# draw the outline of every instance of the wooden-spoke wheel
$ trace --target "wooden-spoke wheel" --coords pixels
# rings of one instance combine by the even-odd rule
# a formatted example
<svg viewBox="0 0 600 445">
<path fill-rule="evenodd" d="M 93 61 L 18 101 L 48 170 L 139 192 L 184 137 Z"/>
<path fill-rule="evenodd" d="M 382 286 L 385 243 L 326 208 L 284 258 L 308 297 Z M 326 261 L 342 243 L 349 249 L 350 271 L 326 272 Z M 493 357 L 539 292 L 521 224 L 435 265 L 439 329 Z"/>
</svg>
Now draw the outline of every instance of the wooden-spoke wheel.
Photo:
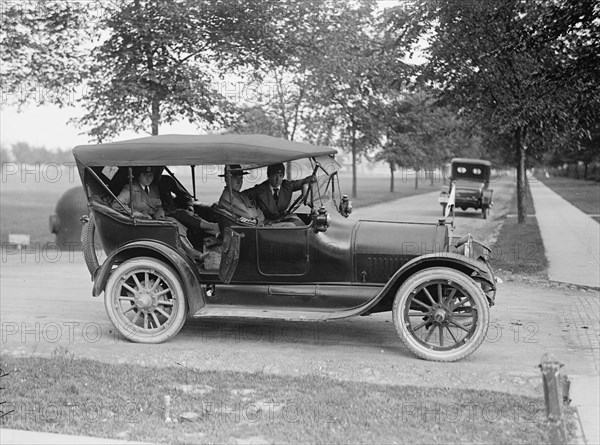
<svg viewBox="0 0 600 445">
<path fill-rule="evenodd" d="M 108 281 L 105 291 L 105 305 L 109 318 L 119 332 L 129 340 L 142 343 L 161 343 L 176 335 L 185 323 L 186 315 L 186 304 L 183 290 L 177 275 L 171 268 L 161 261 L 148 257 L 141 257 L 128 260 L 124 262 L 114 270 Z"/>
<path fill-rule="evenodd" d="M 489 307 L 486 297 L 478 284 L 465 274 L 449 268 L 438 267 L 423 270 L 414 274 L 401 285 L 394 300 L 393 313 L 394 323 L 401 340 L 415 355 L 428 360 L 449 362 L 459 360 L 473 353 L 483 341 L 487 333 L 489 322 Z"/>
</svg>

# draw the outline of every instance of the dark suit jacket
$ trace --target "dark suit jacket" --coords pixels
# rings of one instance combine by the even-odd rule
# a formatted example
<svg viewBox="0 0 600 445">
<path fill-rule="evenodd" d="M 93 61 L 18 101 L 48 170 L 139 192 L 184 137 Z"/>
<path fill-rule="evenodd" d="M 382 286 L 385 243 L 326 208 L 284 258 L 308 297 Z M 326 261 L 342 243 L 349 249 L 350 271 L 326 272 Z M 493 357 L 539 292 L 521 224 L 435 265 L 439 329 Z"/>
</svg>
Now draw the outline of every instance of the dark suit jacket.
<svg viewBox="0 0 600 445">
<path fill-rule="evenodd" d="M 275 203 L 268 180 L 242 192 L 244 194 L 257 204 L 264 214 L 266 219 L 272 221 L 280 219 L 284 214 L 291 202 L 293 192 L 301 189 L 305 179 L 290 181 L 284 180 L 279 189 L 279 195 L 277 204 Z"/>
<path fill-rule="evenodd" d="M 132 192 L 130 192 L 130 185 L 127 183 L 117 197 L 129 210 L 129 205 L 135 211 L 137 211 L 153 217 L 159 212 L 163 212 L 162 203 L 160 197 L 158 186 L 153 182 L 149 187 L 149 193 L 146 193 L 142 188 L 138 180 L 136 178 L 132 184 Z M 111 206 L 115 209 L 121 211 L 123 210 L 119 203 L 115 201 Z"/>
</svg>

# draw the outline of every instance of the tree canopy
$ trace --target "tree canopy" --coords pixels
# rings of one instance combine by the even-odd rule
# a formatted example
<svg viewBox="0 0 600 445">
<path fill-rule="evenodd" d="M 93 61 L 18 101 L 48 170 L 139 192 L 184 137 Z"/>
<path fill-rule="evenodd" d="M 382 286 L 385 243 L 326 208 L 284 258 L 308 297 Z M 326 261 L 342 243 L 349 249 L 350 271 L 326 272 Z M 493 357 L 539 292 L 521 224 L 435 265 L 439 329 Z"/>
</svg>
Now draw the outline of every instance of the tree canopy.
<svg viewBox="0 0 600 445">
<path fill-rule="evenodd" d="M 509 135 L 512 141 L 509 147 L 516 155 L 519 223 L 525 221 L 524 194 L 525 170 L 527 153 L 543 152 L 552 139 L 565 133 L 580 135 L 589 131 L 590 115 L 598 117 L 598 111 L 590 111 L 590 104 L 597 103 L 598 77 L 591 74 L 597 71 L 598 40 L 591 34 L 598 28 L 597 19 L 598 11 L 587 0 L 583 6 L 572 7 L 569 2 L 502 0 L 494 2 L 458 2 L 447 0 L 417 0 L 408 19 L 395 21 L 397 28 L 404 31 L 408 43 L 414 43 L 417 34 L 428 37 L 428 45 L 425 51 L 428 59 L 421 73 L 421 80 L 435 89 L 441 104 L 451 104 L 461 109 L 473 119 L 499 135 Z"/>
<path fill-rule="evenodd" d="M 61 106 L 72 104 L 75 100 L 74 90 L 84 79 L 83 69 L 87 62 L 86 51 L 80 42 L 89 40 L 91 31 L 88 20 L 89 11 L 84 4 L 77 2 L 48 2 L 41 0 L 34 0 L 25 2 L 2 2 L 0 34 L 0 86 L 2 93 L 2 103 L 21 105 L 32 102 L 38 105 L 49 103 Z"/>
</svg>

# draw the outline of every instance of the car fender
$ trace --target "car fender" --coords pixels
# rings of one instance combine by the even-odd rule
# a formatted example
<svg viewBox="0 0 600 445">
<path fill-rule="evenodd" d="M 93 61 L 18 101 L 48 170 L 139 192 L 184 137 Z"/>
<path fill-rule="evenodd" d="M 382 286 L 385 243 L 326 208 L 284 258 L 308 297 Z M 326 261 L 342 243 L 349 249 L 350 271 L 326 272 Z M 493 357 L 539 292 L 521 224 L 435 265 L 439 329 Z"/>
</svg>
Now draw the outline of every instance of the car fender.
<svg viewBox="0 0 600 445">
<path fill-rule="evenodd" d="M 400 285 L 416 272 L 432 267 L 446 267 L 457 270 L 479 281 L 484 281 L 489 288 L 491 296 L 490 304 L 493 304 L 493 298 L 495 294 L 496 284 L 495 279 L 490 272 L 490 269 L 485 262 L 472 259 L 459 253 L 447 252 L 433 253 L 420 256 L 408 262 L 399 269 L 395 273 L 377 295 L 368 303 L 359 309 L 361 314 L 367 313 L 383 299 L 391 293 L 396 292 Z"/>
<path fill-rule="evenodd" d="M 433 253 L 420 256 L 408 262 L 397 271 L 388 281 L 382 292 L 394 286 L 399 280 L 403 281 L 416 272 L 431 267 L 448 267 L 462 272 L 474 278 L 485 281 L 489 284 L 495 287 L 495 279 L 490 273 L 489 269 L 485 263 L 468 257 L 459 253 L 447 252 Z"/>
<path fill-rule="evenodd" d="M 483 192 L 482 199 L 482 206 L 487 207 L 491 206 L 492 204 L 492 198 L 493 190 L 486 190 Z"/>
<path fill-rule="evenodd" d="M 194 314 L 205 305 L 205 298 L 204 292 L 201 286 L 200 276 L 183 256 L 171 247 L 167 245 L 151 240 L 138 240 L 120 247 L 111 253 L 96 271 L 93 278 L 94 283 L 92 295 L 95 297 L 99 296 L 104 290 L 114 264 L 118 261 L 122 261 L 133 257 L 146 256 L 150 256 L 162 260 L 175 269 L 175 270 L 181 278 L 181 282 L 188 303 L 189 313 Z"/>
</svg>

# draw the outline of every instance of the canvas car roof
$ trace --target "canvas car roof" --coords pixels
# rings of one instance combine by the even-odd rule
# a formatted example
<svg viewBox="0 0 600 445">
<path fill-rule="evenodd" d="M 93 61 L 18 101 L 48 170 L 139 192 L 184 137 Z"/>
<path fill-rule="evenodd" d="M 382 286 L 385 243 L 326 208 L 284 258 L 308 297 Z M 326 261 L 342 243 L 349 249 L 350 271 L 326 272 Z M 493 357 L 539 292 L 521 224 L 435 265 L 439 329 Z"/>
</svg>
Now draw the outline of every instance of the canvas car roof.
<svg viewBox="0 0 600 445">
<path fill-rule="evenodd" d="M 78 145 L 73 150 L 73 155 L 78 164 L 85 166 L 143 166 L 164 165 L 175 166 L 179 165 L 240 164 L 249 167 L 289 161 L 303 158 L 337 154 L 336 150 L 331 148 L 290 141 L 265 135 L 249 134 L 201 135 L 186 135 L 172 134 L 155 136 L 91 145 Z"/>
</svg>

